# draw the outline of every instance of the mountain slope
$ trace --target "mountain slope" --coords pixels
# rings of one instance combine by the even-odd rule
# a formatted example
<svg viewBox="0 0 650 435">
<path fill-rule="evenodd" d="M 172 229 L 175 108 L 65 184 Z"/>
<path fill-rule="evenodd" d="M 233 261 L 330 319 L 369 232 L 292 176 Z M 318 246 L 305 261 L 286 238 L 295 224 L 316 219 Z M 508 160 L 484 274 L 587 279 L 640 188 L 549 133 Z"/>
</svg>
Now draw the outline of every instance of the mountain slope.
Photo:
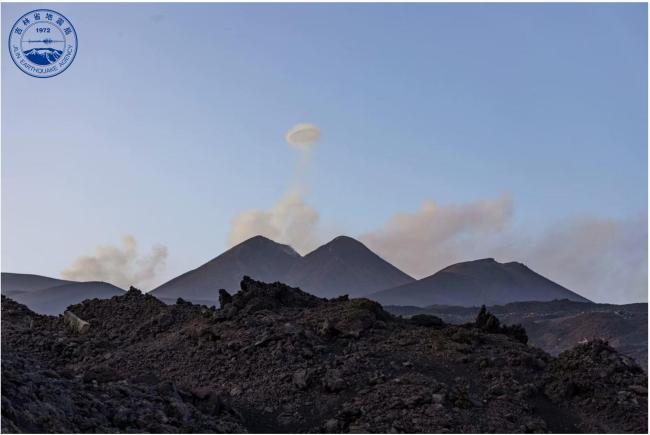
<svg viewBox="0 0 650 435">
<path fill-rule="evenodd" d="M 409 284 L 374 293 L 367 297 L 386 305 L 411 305 L 415 306 L 442 305 L 474 306 L 487 305 L 496 305 L 519 301 L 548 301 L 558 299 L 566 299 L 582 302 L 591 302 L 585 298 L 536 273 L 521 263 L 500 263 L 490 258 L 454 264 L 430 276 Z"/>
<path fill-rule="evenodd" d="M 183 274 L 165 283 L 153 290 L 151 294 L 166 302 L 173 302 L 180 297 L 187 300 L 208 305 L 218 305 L 218 290 L 222 288 L 233 291 L 237 291 L 242 277 L 247 276 L 257 279 L 271 282 L 281 280 L 291 268 L 302 257 L 289 246 L 280 244 L 262 236 L 256 236 L 237 245 L 201 266 Z"/>
<path fill-rule="evenodd" d="M 103 282 L 69 282 L 69 283 L 35 291 L 30 293 L 25 292 L 12 296 L 15 300 L 26 305 L 32 310 L 41 314 L 55 315 L 63 313 L 68 306 L 76 304 L 88 299 L 109 299 L 114 296 L 118 296 L 124 294 L 123 290 L 111 284 Z"/>
<path fill-rule="evenodd" d="M 321 297 L 333 297 L 345 294 L 352 296 L 358 296 L 372 292 L 409 283 L 415 280 L 377 255 L 360 242 L 352 238 L 344 236 L 340 236 L 303 257 L 301 261 L 296 263 L 286 278 L 286 282 L 299 287 L 306 291 Z"/>
<path fill-rule="evenodd" d="M 26 305 L 32 310 L 41 314 L 55 315 L 63 313 L 67 307 L 87 299 L 106 299 L 123 294 L 123 290 L 111 284 L 97 281 L 87 282 L 76 282 L 29 274 L 2 273 L 2 294 L 9 296 L 21 303 Z"/>
<path fill-rule="evenodd" d="M 11 296 L 13 294 L 17 292 L 29 292 L 41 290 L 46 288 L 65 284 L 72 281 L 68 281 L 39 275 L 29 274 L 2 272 L 1 277 L 1 284 L 2 294 Z"/>
</svg>

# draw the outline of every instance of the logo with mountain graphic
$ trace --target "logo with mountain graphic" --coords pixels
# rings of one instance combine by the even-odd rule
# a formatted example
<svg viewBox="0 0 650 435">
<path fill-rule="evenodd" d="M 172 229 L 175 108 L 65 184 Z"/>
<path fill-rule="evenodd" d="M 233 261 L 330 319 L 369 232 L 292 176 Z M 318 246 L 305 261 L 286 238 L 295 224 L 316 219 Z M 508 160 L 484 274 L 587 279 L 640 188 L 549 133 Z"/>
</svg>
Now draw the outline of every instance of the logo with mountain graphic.
<svg viewBox="0 0 650 435">
<path fill-rule="evenodd" d="M 24 52 L 25 57 L 33 63 L 40 65 L 49 65 L 53 63 L 60 58 L 64 51 L 51 48 L 40 48 L 38 49 L 34 48 Z"/>
<path fill-rule="evenodd" d="M 66 70 L 71 64 L 77 54 L 77 35 L 73 25 L 66 17 L 55 11 L 47 9 L 39 9 L 27 13 L 18 19 L 12 28 L 9 37 L 9 46 L 10 54 L 16 66 L 28 75 L 39 78 L 46 78 L 55 76 Z"/>
</svg>

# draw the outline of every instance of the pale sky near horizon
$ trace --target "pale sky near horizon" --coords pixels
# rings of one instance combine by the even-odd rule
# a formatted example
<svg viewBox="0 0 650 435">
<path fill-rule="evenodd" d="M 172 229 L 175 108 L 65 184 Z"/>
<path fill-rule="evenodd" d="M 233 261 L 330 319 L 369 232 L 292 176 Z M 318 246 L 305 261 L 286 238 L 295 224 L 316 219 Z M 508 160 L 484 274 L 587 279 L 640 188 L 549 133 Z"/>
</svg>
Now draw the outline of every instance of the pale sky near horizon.
<svg viewBox="0 0 650 435">
<path fill-rule="evenodd" d="M 415 276 L 435 272 L 443 263 L 481 254 L 506 261 L 522 258 L 534 269 L 587 297 L 615 302 L 647 301 L 647 4 L 61 4 L 2 4 L 2 38 L 23 13 L 42 7 L 62 12 L 74 25 L 80 41 L 77 57 L 67 71 L 50 79 L 35 79 L 21 72 L 10 59 L 5 38 L 2 51 L 2 271 L 58 276 L 81 255 L 93 255 L 97 245 L 120 245 L 123 235 L 132 234 L 142 255 L 157 243 L 168 248 L 167 266 L 144 286 L 153 286 L 200 265 L 226 249 L 233 219 L 249 209 L 271 210 L 294 183 L 297 152 L 284 142 L 283 134 L 296 123 L 311 122 L 322 132 L 302 182 L 305 203 L 317 212 L 324 240 L 338 232 L 362 238 L 374 250 Z M 444 234 L 432 234 L 429 245 L 413 245 L 422 262 L 402 255 L 396 225 L 387 225 L 396 214 L 416 214 L 426 200 L 439 205 L 447 218 Z M 467 225 L 483 225 L 491 241 L 477 249 L 473 229 L 459 229 L 454 225 L 471 211 Z M 437 226 L 424 218 L 405 221 L 408 228 Z M 429 251 L 454 250 L 425 264 Z M 582 251 L 589 255 L 578 268 L 568 265 Z M 575 224 L 584 231 L 576 240 L 566 238 Z M 593 277 L 605 264 L 612 264 L 612 274 Z M 463 206 L 488 201 L 490 206 L 468 211 Z"/>
</svg>

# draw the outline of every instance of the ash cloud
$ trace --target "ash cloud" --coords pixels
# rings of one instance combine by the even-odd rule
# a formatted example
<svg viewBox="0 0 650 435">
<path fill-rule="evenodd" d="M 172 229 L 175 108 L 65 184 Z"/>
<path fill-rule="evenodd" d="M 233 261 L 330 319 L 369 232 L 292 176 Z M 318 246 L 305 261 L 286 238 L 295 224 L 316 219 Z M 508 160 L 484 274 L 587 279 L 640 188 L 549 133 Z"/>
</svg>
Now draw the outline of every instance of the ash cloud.
<svg viewBox="0 0 650 435">
<path fill-rule="evenodd" d="M 123 237 L 121 246 L 103 245 L 97 247 L 94 255 L 82 256 L 78 258 L 61 273 L 62 278 L 77 281 L 105 281 L 125 289 L 132 285 L 145 290 L 151 284 L 158 274 L 164 267 L 167 256 L 167 247 L 160 245 L 152 246 L 150 254 L 140 255 L 137 242 L 133 236 L 127 235 Z"/>
<path fill-rule="evenodd" d="M 304 202 L 304 194 L 302 188 L 295 187 L 289 191 L 272 207 L 268 210 L 252 210 L 244 212 L 234 218 L 228 237 L 228 246 L 233 246 L 253 236 L 262 235 L 277 242 L 290 245 L 299 253 L 304 254 L 319 244 L 319 213 L 313 208 Z"/>
<path fill-rule="evenodd" d="M 647 301 L 648 277 L 648 244 L 647 215 L 626 219 L 609 219 L 593 217 L 584 217 L 567 220 L 554 225 L 535 238 L 531 243 L 517 243 L 506 249 L 506 255 L 512 259 L 518 258 L 529 265 L 539 273 L 597 302 L 625 303 Z"/>
<path fill-rule="evenodd" d="M 465 204 L 440 205 L 428 200 L 424 202 L 420 209 L 413 213 L 400 213 L 395 215 L 380 229 L 360 236 L 360 240 L 371 249 L 399 268 L 417 278 L 425 277 L 453 263 L 490 255 L 493 236 L 501 234 L 510 222 L 513 214 L 513 203 L 509 196 L 502 197 Z"/>
</svg>

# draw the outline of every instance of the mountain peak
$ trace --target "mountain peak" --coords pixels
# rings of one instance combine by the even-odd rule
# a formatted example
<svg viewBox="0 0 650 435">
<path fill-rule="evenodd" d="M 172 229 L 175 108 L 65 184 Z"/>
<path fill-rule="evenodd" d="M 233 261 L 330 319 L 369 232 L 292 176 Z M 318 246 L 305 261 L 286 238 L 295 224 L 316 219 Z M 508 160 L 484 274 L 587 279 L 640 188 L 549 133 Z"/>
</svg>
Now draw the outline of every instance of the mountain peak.
<svg viewBox="0 0 650 435">
<path fill-rule="evenodd" d="M 373 294 L 369 297 L 385 305 L 409 305 L 418 306 L 441 305 L 477 306 L 484 305 L 497 305 L 520 301 L 548 301 L 558 299 L 567 299 L 580 302 L 591 302 L 585 298 L 540 275 L 522 263 L 516 262 L 500 263 L 491 257 L 471 261 L 456 263 L 416 282 Z"/>
<path fill-rule="evenodd" d="M 351 237 L 343 235 L 339 235 L 323 246 L 361 246 L 367 249 L 363 243 Z"/>
<path fill-rule="evenodd" d="M 278 243 L 261 235 L 256 235 L 232 247 L 225 252 L 193 270 L 187 272 L 165 283 L 153 290 L 151 294 L 162 299 L 167 302 L 173 301 L 180 297 L 187 300 L 208 305 L 216 304 L 219 289 L 238 289 L 243 276 L 248 276 L 261 281 L 272 282 L 281 280 L 293 266 L 295 262 L 299 261 L 303 258 L 290 246 Z"/>
<path fill-rule="evenodd" d="M 484 258 L 466 262 L 467 263 L 486 264 L 502 264 L 495 260 L 495 258 L 489 257 L 485 258 Z"/>
<path fill-rule="evenodd" d="M 290 284 L 298 286 L 319 296 L 332 297 L 347 294 L 354 297 L 369 293 L 371 291 L 401 285 L 415 280 L 383 259 L 359 241 L 351 237 L 341 235 L 304 256 L 302 262 L 295 267 L 287 278 Z"/>
<path fill-rule="evenodd" d="M 280 248 L 286 253 L 292 256 L 301 257 L 291 246 L 284 244 L 279 243 L 261 235 L 257 235 L 245 240 L 238 244 L 232 247 L 231 250 L 237 251 L 243 248 L 251 248 L 258 249 L 266 247 Z"/>
<path fill-rule="evenodd" d="M 252 244 L 262 244 L 260 243 L 269 244 L 280 244 L 264 236 L 260 235 L 255 235 L 235 245 L 235 247 L 238 246 Z"/>
<path fill-rule="evenodd" d="M 448 272 L 458 272 L 471 270 L 478 269 L 493 268 L 497 268 L 503 265 L 493 258 L 489 257 L 490 258 L 485 258 L 461 262 L 455 263 L 442 269 L 441 272 L 445 271 Z"/>
</svg>

